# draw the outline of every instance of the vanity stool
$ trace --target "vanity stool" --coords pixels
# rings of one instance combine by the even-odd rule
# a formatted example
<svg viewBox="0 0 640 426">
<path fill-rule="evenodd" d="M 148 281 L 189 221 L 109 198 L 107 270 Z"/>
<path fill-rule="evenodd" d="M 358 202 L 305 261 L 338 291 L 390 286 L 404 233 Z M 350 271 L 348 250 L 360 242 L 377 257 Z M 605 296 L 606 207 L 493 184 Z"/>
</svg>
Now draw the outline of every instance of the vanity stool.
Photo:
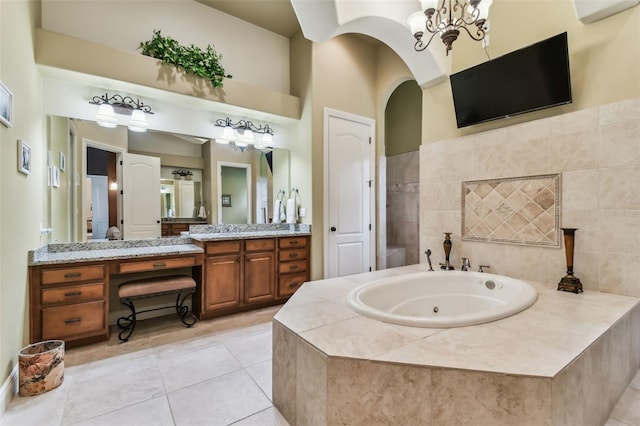
<svg viewBox="0 0 640 426">
<path fill-rule="evenodd" d="M 189 308 L 183 304 L 187 297 L 195 292 L 196 284 L 193 278 L 189 276 L 177 275 L 159 277 L 141 279 L 125 282 L 118 287 L 118 293 L 121 303 L 126 306 L 131 310 L 131 314 L 126 317 L 120 317 L 117 321 L 118 326 L 121 330 L 118 336 L 121 342 L 126 342 L 132 334 L 136 324 L 137 314 L 175 307 L 179 320 L 189 328 L 194 325 L 197 320 L 192 311 L 189 315 Z M 168 294 L 177 294 L 175 306 L 171 305 L 136 312 L 133 301 L 140 299 L 164 295 Z"/>
</svg>

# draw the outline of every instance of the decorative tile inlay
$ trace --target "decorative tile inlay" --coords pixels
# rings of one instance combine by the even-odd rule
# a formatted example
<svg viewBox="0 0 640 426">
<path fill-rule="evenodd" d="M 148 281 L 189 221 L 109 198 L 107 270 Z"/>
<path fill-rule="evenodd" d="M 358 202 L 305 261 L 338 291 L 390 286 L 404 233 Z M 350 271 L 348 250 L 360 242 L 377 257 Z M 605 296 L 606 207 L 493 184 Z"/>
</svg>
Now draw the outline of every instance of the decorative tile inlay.
<svg viewBox="0 0 640 426">
<path fill-rule="evenodd" d="M 494 242 L 540 246 L 560 246 L 560 174 L 541 175 L 462 182 L 462 240 Z"/>
</svg>

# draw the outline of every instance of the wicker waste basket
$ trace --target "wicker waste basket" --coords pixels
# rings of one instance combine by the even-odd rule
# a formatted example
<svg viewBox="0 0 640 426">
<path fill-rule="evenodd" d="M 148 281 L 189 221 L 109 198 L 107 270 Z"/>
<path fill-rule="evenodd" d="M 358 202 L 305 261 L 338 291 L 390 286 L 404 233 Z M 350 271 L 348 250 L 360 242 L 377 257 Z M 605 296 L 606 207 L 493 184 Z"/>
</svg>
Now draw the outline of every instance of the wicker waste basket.
<svg viewBox="0 0 640 426">
<path fill-rule="evenodd" d="M 64 341 L 58 340 L 49 340 L 32 344 L 20 350 L 19 355 L 19 396 L 31 396 L 41 394 L 56 388 L 61 385 L 64 379 L 64 359 L 65 345 Z"/>
</svg>

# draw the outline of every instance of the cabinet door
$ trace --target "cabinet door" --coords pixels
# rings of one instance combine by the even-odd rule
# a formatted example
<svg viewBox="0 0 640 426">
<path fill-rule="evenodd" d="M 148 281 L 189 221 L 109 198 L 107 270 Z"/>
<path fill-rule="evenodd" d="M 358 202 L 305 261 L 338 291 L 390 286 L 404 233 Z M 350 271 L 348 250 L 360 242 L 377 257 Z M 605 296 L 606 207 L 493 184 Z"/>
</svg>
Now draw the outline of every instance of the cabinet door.
<svg viewBox="0 0 640 426">
<path fill-rule="evenodd" d="M 205 309 L 206 311 L 237 306 L 240 304 L 240 255 L 226 255 L 224 256 L 213 256 L 206 258 L 205 268 L 206 274 L 205 281 Z"/>
<path fill-rule="evenodd" d="M 262 253 L 247 253 L 245 256 L 245 292 L 244 299 L 245 303 L 257 302 L 271 300 L 275 298 L 275 286 L 274 282 L 275 272 L 275 252 L 264 252 Z"/>
</svg>

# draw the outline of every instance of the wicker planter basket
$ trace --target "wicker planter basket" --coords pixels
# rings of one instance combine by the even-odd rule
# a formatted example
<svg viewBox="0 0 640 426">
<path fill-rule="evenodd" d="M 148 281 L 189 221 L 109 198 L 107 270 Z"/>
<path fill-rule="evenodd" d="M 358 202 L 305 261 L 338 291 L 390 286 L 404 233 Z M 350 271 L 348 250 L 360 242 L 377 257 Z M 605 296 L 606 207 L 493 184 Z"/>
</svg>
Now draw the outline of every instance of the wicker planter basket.
<svg viewBox="0 0 640 426">
<path fill-rule="evenodd" d="M 40 394 L 56 388 L 61 385 L 64 379 L 64 359 L 65 345 L 64 341 L 58 340 L 50 340 L 32 344 L 20 350 L 19 355 L 19 396 L 31 396 Z"/>
</svg>

